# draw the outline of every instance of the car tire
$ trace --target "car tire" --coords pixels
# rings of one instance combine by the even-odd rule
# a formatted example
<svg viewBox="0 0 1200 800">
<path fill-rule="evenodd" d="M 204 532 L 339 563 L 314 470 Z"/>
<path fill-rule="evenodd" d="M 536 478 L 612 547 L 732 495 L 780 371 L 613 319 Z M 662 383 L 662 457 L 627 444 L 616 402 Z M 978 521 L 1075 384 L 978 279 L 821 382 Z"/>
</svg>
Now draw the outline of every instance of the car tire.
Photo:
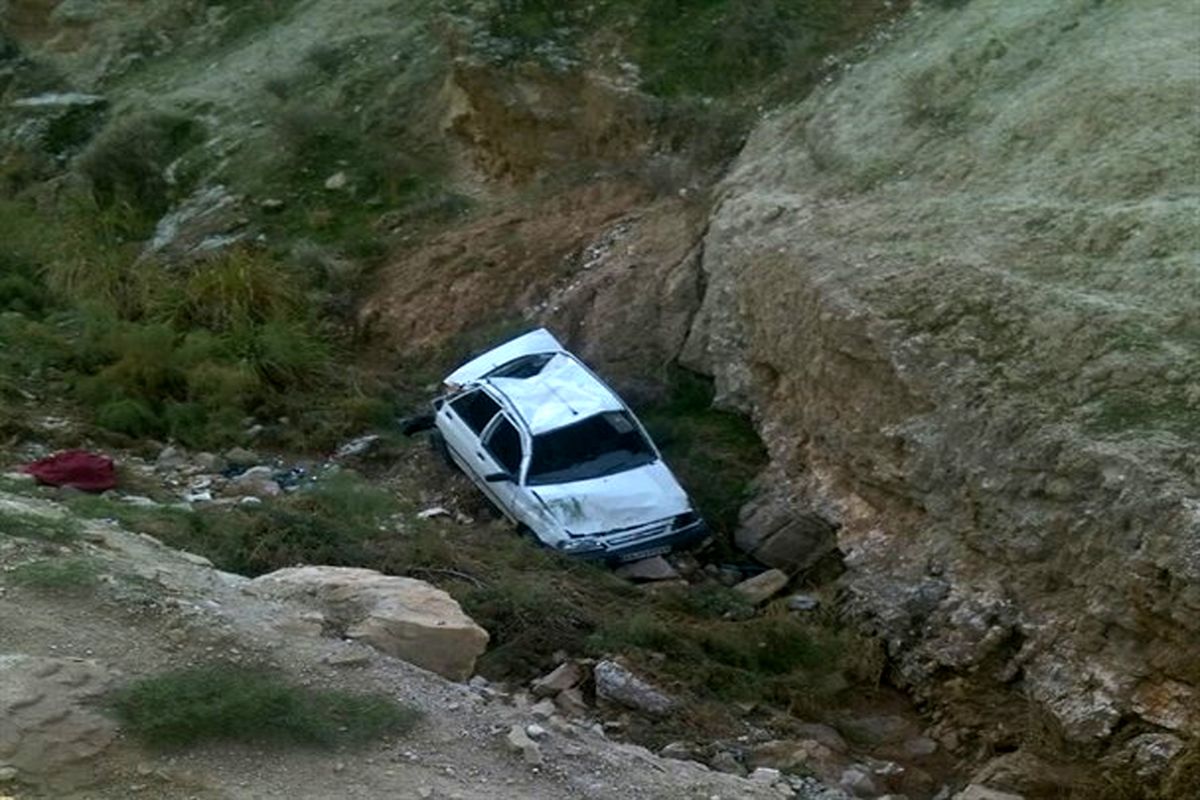
<svg viewBox="0 0 1200 800">
<path fill-rule="evenodd" d="M 451 470 L 461 473 L 461 469 L 450 454 L 449 448 L 444 437 L 440 432 L 435 430 L 430 434 L 428 438 L 431 449 Z"/>
</svg>

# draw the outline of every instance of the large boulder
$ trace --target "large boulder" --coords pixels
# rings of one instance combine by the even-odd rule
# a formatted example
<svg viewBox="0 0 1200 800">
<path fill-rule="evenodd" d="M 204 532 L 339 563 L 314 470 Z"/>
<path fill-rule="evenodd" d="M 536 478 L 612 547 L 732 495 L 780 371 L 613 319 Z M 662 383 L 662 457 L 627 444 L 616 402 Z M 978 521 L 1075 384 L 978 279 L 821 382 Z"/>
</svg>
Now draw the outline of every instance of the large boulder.
<svg viewBox="0 0 1200 800">
<path fill-rule="evenodd" d="M 483 653 L 489 640 L 489 634 L 473 621 L 447 593 L 419 580 L 382 574 L 373 570 L 345 567 L 309 566 L 279 570 L 260 577 L 249 583 L 252 592 L 277 598 L 299 600 L 317 606 L 345 637 L 361 640 L 381 651 L 457 681 L 471 677 L 477 657 Z"/>
</svg>

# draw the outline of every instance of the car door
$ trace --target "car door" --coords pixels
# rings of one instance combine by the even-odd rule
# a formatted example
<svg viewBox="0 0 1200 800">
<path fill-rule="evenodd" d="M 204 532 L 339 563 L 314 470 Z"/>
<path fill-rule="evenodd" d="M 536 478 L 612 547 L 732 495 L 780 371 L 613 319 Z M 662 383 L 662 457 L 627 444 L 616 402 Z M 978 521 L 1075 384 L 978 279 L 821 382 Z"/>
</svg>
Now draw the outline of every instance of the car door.
<svg viewBox="0 0 1200 800">
<path fill-rule="evenodd" d="M 441 432 L 451 456 L 465 472 L 477 482 L 482 482 L 484 466 L 480 463 L 481 439 L 484 431 L 500 411 L 500 405 L 481 388 L 476 388 L 451 398 L 438 409 L 437 427 Z"/>
<path fill-rule="evenodd" d="M 528 488 L 521 485 L 521 473 L 528 460 L 529 446 L 527 439 L 507 415 L 500 412 L 484 433 L 484 452 L 489 464 L 496 468 L 493 475 L 503 474 L 509 476 L 511 480 L 498 480 L 487 483 L 499 505 L 512 522 L 522 524 L 541 539 L 546 529 L 540 504 L 536 503 Z"/>
</svg>

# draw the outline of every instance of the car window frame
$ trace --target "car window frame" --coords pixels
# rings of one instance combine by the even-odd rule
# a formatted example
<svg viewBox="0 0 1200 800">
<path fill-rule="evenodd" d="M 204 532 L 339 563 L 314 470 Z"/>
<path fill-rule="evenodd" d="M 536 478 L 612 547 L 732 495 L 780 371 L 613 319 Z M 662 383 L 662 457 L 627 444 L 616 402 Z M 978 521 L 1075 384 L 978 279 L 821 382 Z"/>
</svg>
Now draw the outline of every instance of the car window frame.
<svg viewBox="0 0 1200 800">
<path fill-rule="evenodd" d="M 503 404 L 482 386 L 475 386 L 466 389 L 455 396 L 447 400 L 447 404 L 454 415 L 462 424 L 481 443 L 485 437 L 486 433 L 500 415 L 504 413 Z M 477 393 L 481 393 L 496 406 L 496 409 L 477 432 L 455 404 Z"/>
<path fill-rule="evenodd" d="M 492 460 L 503 469 L 507 469 L 491 449 L 488 444 L 488 440 L 502 422 L 506 421 L 517 433 L 521 451 L 520 458 L 516 471 L 510 473 L 515 483 L 519 485 L 524 485 L 524 476 L 530 456 L 531 446 L 523 426 L 519 425 L 502 406 L 500 411 L 496 414 L 480 436 L 480 447 L 484 449 Z"/>
</svg>

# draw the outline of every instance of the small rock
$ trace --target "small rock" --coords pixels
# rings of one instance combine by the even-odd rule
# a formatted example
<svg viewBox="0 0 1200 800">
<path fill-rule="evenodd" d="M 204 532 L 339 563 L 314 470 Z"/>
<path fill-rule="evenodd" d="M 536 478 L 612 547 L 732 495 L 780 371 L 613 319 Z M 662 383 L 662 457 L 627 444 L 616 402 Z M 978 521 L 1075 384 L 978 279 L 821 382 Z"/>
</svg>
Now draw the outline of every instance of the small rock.
<svg viewBox="0 0 1200 800">
<path fill-rule="evenodd" d="M 820 599 L 812 595 L 800 594 L 795 594 L 788 598 L 787 602 L 787 606 L 790 611 L 799 612 L 807 612 L 817 610 L 820 606 Z"/>
<path fill-rule="evenodd" d="M 964 790 L 953 796 L 953 800 L 1024 800 L 1024 796 L 996 790 L 977 784 L 973 784 L 966 787 Z"/>
<path fill-rule="evenodd" d="M 162 449 L 158 455 L 156 461 L 156 468 L 160 470 L 171 470 L 178 469 L 186 465 L 187 461 L 186 455 L 176 447 L 172 446 L 167 446 Z"/>
<path fill-rule="evenodd" d="M 850 719 L 837 723 L 839 730 L 852 740 L 873 746 L 899 744 L 918 735 L 919 731 L 914 723 L 903 717 L 895 715 L 876 715 Z"/>
<path fill-rule="evenodd" d="M 674 708 L 676 702 L 616 662 L 606 660 L 597 663 L 593 669 L 597 698 L 651 714 L 664 714 Z"/>
<path fill-rule="evenodd" d="M 871 797 L 878 794 L 877 788 L 868 771 L 856 766 L 844 770 L 838 784 L 846 791 L 858 797 Z"/>
<path fill-rule="evenodd" d="M 531 685 L 531 691 L 534 696 L 539 698 L 552 696 L 578 685 L 583 681 L 584 675 L 578 664 L 572 661 L 566 661 L 549 673 L 533 681 Z"/>
<path fill-rule="evenodd" d="M 671 742 L 662 748 L 659 752 L 660 757 L 678 760 L 694 760 L 694 753 L 689 745 L 683 742 Z"/>
<path fill-rule="evenodd" d="M 196 453 L 192 458 L 192 463 L 207 473 L 218 473 L 229 465 L 224 458 L 213 453 Z"/>
<path fill-rule="evenodd" d="M 545 698 L 534 704 L 529 710 L 532 715 L 540 719 L 548 719 L 555 714 L 557 709 L 554 701 L 549 698 Z"/>
<path fill-rule="evenodd" d="M 731 752 L 722 750 L 717 752 L 709 761 L 709 766 L 713 769 L 720 772 L 742 776 L 746 774 L 745 768 L 743 766 Z"/>
<path fill-rule="evenodd" d="M 786 573 L 778 569 L 772 569 L 742 581 L 734 586 L 733 590 L 744 596 L 747 600 L 756 605 L 765 602 L 784 588 L 790 580 Z"/>
<path fill-rule="evenodd" d="M 264 212 L 271 213 L 277 213 L 281 211 L 285 208 L 286 204 L 282 199 L 276 198 L 266 198 L 259 202 L 259 206 Z"/>
<path fill-rule="evenodd" d="M 537 744 L 520 725 L 513 725 L 507 734 L 506 740 L 511 750 L 521 754 L 527 764 L 533 766 L 540 765 L 543 761 L 540 749 Z"/>
<path fill-rule="evenodd" d="M 344 171 L 340 171 L 328 177 L 324 182 L 324 186 L 327 190 L 334 191 L 339 191 L 345 189 L 349 183 L 349 179 L 347 175 Z"/>
<path fill-rule="evenodd" d="M 625 564 L 615 569 L 614 574 L 618 577 L 635 582 L 673 580 L 681 578 L 679 574 L 663 556 L 656 556 Z"/>
<path fill-rule="evenodd" d="M 214 564 L 209 559 L 203 556 L 186 551 L 177 551 L 180 558 L 189 563 L 198 566 L 211 568 Z"/>
<path fill-rule="evenodd" d="M 753 772 L 749 775 L 749 779 L 754 782 L 772 784 L 781 779 L 782 774 L 779 770 L 765 767 L 760 767 L 753 770 Z"/>
<path fill-rule="evenodd" d="M 232 465 L 239 466 L 247 466 L 257 464 L 259 459 L 256 453 L 247 449 L 239 447 L 233 447 L 224 454 L 225 459 Z"/>
<path fill-rule="evenodd" d="M 526 726 L 525 731 L 530 738 L 534 740 L 540 740 L 546 737 L 548 733 L 545 728 L 535 723 L 533 723 Z"/>
<path fill-rule="evenodd" d="M 567 716 L 578 717 L 585 716 L 589 710 L 582 693 L 578 688 L 571 688 L 561 692 L 554 698 L 554 702 L 559 711 Z"/>
<path fill-rule="evenodd" d="M 332 653 L 326 656 L 324 660 L 328 665 L 336 667 L 358 667 L 367 665 L 371 660 L 371 653 L 360 650 Z"/>
<path fill-rule="evenodd" d="M 18 772 L 15 768 L 8 766 L 0 767 L 0 783 L 10 782 L 16 779 Z"/>
<path fill-rule="evenodd" d="M 142 496 L 129 495 L 121 498 L 121 501 L 136 507 L 154 507 L 159 505 L 158 503 L 150 498 Z"/>
</svg>

